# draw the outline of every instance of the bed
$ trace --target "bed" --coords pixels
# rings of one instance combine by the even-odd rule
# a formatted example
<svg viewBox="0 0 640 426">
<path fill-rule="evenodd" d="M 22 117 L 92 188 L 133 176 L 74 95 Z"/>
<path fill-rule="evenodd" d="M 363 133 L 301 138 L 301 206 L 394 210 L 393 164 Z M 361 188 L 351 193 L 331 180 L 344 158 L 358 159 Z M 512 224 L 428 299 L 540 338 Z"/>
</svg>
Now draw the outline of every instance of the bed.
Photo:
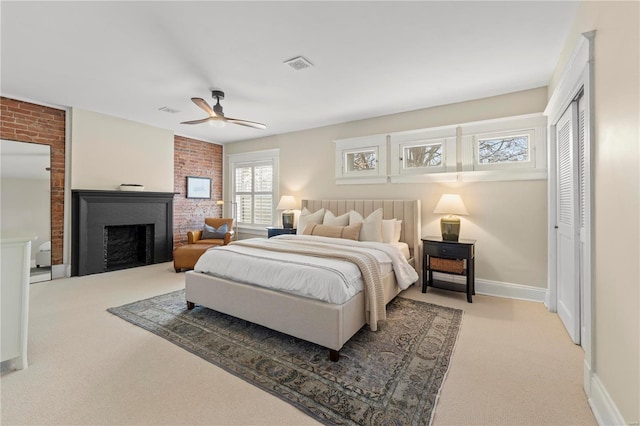
<svg viewBox="0 0 640 426">
<path fill-rule="evenodd" d="M 215 276 L 199 271 L 196 264 L 196 269 L 185 274 L 185 292 L 188 309 L 193 309 L 196 304 L 273 329 L 292 336 L 315 343 L 329 349 L 329 358 L 333 361 L 338 361 L 340 349 L 355 333 L 367 323 L 366 312 L 369 308 L 364 292 L 360 292 L 343 303 L 331 303 L 311 298 Z M 398 219 L 403 221 L 399 241 L 406 243 L 409 253 L 408 263 L 417 271 L 421 271 L 420 208 L 420 200 L 302 200 L 302 207 L 314 212 L 323 209 L 331 211 L 337 217 L 353 210 L 359 213 L 365 218 L 378 209 L 382 209 L 384 219 Z M 382 285 L 385 305 L 401 292 L 396 280 L 395 273 L 391 271 L 382 276 Z"/>
</svg>

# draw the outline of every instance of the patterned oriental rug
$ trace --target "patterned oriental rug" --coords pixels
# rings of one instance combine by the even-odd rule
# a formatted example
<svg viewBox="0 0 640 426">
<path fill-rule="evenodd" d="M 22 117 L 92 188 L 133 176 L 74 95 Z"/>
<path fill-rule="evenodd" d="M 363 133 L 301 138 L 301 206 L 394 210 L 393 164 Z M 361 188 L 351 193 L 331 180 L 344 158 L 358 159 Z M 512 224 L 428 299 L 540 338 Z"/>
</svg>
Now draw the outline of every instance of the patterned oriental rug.
<svg viewBox="0 0 640 426">
<path fill-rule="evenodd" d="M 372 332 L 365 326 L 341 349 L 339 362 L 330 362 L 326 348 L 223 314 L 198 306 L 192 312 L 186 309 L 184 289 L 107 310 L 113 314 L 154 333 L 297 407 L 324 424 L 369 425 L 393 424 L 401 425 L 430 423 L 440 389 L 448 369 L 461 321 L 463 311 L 398 297 L 387 306 L 387 322 L 376 332 Z"/>
</svg>

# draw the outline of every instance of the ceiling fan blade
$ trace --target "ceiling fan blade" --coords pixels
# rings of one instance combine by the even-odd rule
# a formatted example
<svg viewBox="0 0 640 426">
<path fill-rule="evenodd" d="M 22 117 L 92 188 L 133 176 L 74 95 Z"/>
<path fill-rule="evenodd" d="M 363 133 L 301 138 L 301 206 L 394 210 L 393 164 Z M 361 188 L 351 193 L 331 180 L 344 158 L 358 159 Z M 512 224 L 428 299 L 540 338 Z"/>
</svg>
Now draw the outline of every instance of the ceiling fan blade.
<svg viewBox="0 0 640 426">
<path fill-rule="evenodd" d="M 210 116 L 212 117 L 217 116 L 217 115 L 207 102 L 204 99 L 200 98 L 191 98 L 192 101 L 203 110 Z"/>
<path fill-rule="evenodd" d="M 235 124 L 258 129 L 266 129 L 267 126 L 265 124 L 244 120 L 231 118 L 227 117 L 225 121 Z"/>
<path fill-rule="evenodd" d="M 199 124 L 204 123 L 209 121 L 214 120 L 214 117 L 207 117 L 207 118 L 196 120 L 182 122 L 179 124 Z"/>
</svg>

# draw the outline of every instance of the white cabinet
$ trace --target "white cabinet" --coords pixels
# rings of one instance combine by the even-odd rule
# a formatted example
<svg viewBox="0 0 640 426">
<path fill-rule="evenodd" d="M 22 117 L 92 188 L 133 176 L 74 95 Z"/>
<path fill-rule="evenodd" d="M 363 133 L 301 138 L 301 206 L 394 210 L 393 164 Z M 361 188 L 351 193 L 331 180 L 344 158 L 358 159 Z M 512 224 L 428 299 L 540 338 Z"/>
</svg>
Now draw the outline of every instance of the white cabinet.
<svg viewBox="0 0 640 426">
<path fill-rule="evenodd" d="M 1 345 L 0 349 L 2 362 L 12 359 L 13 365 L 17 370 L 27 368 L 27 342 L 29 299 L 29 283 L 31 243 L 31 238 L 11 238 L 1 240 L 0 252 L 1 264 L 1 271 L 0 292 L 1 306 L 0 319 Z"/>
</svg>

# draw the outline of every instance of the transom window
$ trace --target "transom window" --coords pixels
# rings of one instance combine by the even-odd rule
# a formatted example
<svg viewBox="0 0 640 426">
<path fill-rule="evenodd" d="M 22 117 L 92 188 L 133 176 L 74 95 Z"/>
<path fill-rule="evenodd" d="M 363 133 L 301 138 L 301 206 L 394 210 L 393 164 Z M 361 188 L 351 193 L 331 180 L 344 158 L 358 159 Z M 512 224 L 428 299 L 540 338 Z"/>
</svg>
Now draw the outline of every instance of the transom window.
<svg viewBox="0 0 640 426">
<path fill-rule="evenodd" d="M 442 143 L 429 143 L 431 144 L 412 145 L 403 147 L 402 155 L 403 167 L 405 169 L 423 168 L 432 167 L 438 167 L 442 165 L 443 155 L 443 147 Z"/>
<path fill-rule="evenodd" d="M 362 150 L 345 151 L 345 161 L 346 173 L 356 173 L 374 171 L 376 170 L 378 161 L 377 156 L 377 148 L 367 148 Z"/>
<path fill-rule="evenodd" d="M 530 144 L 528 135 L 515 135 L 511 136 L 494 138 L 479 138 L 477 146 L 478 152 L 477 156 L 479 164 L 513 163 L 530 161 Z"/>
</svg>

